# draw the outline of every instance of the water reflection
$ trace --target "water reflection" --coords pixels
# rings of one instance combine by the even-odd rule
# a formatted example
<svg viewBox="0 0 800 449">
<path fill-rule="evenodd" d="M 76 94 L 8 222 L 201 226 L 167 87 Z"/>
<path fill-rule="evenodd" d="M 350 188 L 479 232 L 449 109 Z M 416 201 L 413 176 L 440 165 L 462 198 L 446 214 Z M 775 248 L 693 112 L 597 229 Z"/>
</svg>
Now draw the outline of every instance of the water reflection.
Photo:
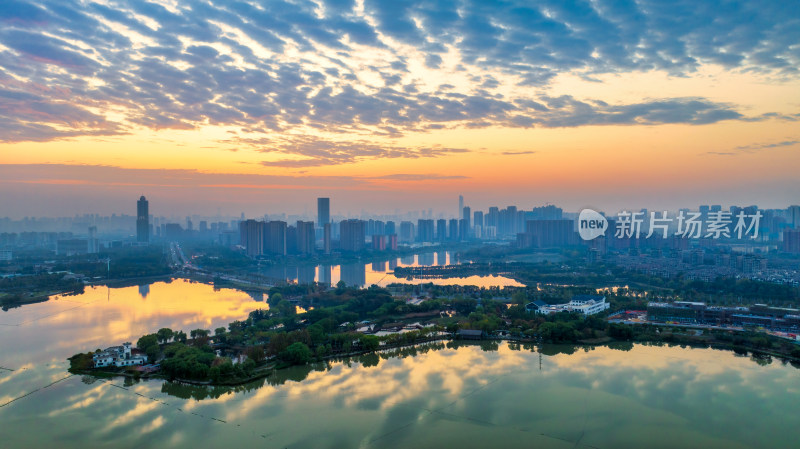
<svg viewBox="0 0 800 449">
<path fill-rule="evenodd" d="M 373 261 L 372 264 L 371 268 L 373 272 L 385 272 L 386 270 L 387 261 Z"/>
<path fill-rule="evenodd" d="M 139 285 L 138 290 L 139 288 L 139 295 L 140 295 L 142 299 L 147 299 L 146 298 L 150 292 L 150 284 L 145 284 L 143 285 Z"/>
<path fill-rule="evenodd" d="M 309 284 L 315 282 L 316 274 L 316 267 L 313 265 L 303 265 L 298 267 L 298 274 L 297 278 L 299 283 L 304 284 Z"/>
<path fill-rule="evenodd" d="M 418 264 L 421 266 L 433 266 L 434 264 L 434 253 L 423 253 L 418 256 Z"/>
<path fill-rule="evenodd" d="M 359 262 L 355 263 L 341 264 L 341 281 L 344 281 L 347 286 L 363 286 L 366 282 L 366 264 Z"/>
<path fill-rule="evenodd" d="M 273 265 L 262 268 L 262 274 L 277 280 L 285 280 L 302 283 L 318 282 L 327 285 L 334 285 L 342 279 L 349 286 L 365 286 L 373 284 L 383 286 L 393 283 L 433 283 L 439 285 L 472 285 L 485 287 L 500 286 L 524 286 L 522 284 L 504 276 L 491 275 L 444 279 L 408 279 L 395 277 L 392 272 L 399 266 L 429 266 L 459 263 L 458 256 L 447 251 L 440 251 L 408 255 L 398 258 L 394 257 L 389 259 L 373 260 L 368 263 L 360 262 L 352 262 L 341 265 L 328 266 L 330 265 L 291 265 L 287 264 Z"/>
<path fill-rule="evenodd" d="M 141 294 L 141 286 L 108 289 L 104 287 L 87 287 L 84 294 L 73 296 L 54 296 L 49 301 L 11 310 L 0 314 L 0 340 L 5 342 L 0 353 L 0 366 L 14 369 L 29 363 L 63 363 L 66 358 L 77 352 L 93 350 L 132 340 L 163 327 L 187 331 L 197 328 L 211 329 L 245 317 L 254 309 L 265 307 L 247 293 L 230 289 L 215 289 L 209 285 L 182 280 L 150 284 L 146 300 Z"/>
<path fill-rule="evenodd" d="M 246 293 L 251 297 L 253 301 L 260 302 L 264 302 L 264 293 L 260 291 L 247 291 Z"/>
<path fill-rule="evenodd" d="M 681 447 L 741 448 L 748 447 L 794 447 L 796 434 L 792 417 L 800 394 L 798 370 L 777 362 L 763 366 L 727 351 L 635 345 L 631 348 L 548 346 L 539 354 L 533 346 L 492 342 L 477 344 L 436 344 L 282 370 L 264 380 L 233 388 L 189 386 L 159 381 L 127 382 L 121 380 L 86 382 L 77 377 L 68 378 L 35 395 L 0 409 L 0 417 L 7 428 L 19 429 L 3 441 L 10 447 L 43 447 L 56 440 L 60 447 L 135 446 L 158 440 L 161 447 L 213 447 L 221 445 L 253 445 L 276 447 L 521 447 L 594 447 L 598 448 Z M 0 375 L 4 391 L 24 375 L 15 372 Z M 41 416 L 48 416 L 48 427 L 42 428 L 38 423 Z"/>
<path fill-rule="evenodd" d="M 318 268 L 318 281 L 323 284 L 332 285 L 331 270 L 331 266 L 327 265 L 320 265 Z"/>
</svg>

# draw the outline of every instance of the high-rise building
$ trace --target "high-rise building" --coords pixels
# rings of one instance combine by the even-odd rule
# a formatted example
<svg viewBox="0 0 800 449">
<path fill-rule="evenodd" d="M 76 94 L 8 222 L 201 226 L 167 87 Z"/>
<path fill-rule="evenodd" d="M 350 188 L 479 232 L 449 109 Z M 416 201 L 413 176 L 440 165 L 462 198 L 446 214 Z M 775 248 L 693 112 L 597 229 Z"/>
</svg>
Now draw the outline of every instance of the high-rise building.
<svg viewBox="0 0 800 449">
<path fill-rule="evenodd" d="M 265 223 L 250 219 L 250 220 L 241 221 L 239 224 L 240 236 L 240 243 L 245 249 L 247 255 L 252 257 L 264 254 L 263 253 L 264 245 L 264 224 Z"/>
<path fill-rule="evenodd" d="M 287 255 L 287 223 L 283 221 L 271 221 L 265 223 L 264 242 L 264 253 L 276 255 Z"/>
<path fill-rule="evenodd" d="M 450 219 L 449 221 L 448 230 L 449 228 L 448 240 L 453 241 L 457 241 L 459 238 L 459 219 Z"/>
<path fill-rule="evenodd" d="M 386 247 L 387 239 L 385 235 L 372 234 L 372 247 L 373 251 L 385 251 Z"/>
<path fill-rule="evenodd" d="M 343 251 L 348 251 L 357 252 L 363 250 L 365 245 L 365 221 L 356 219 L 340 221 L 340 246 Z"/>
<path fill-rule="evenodd" d="M 436 223 L 436 239 L 439 241 L 445 241 L 447 238 L 447 221 L 444 219 L 438 219 Z"/>
<path fill-rule="evenodd" d="M 318 198 L 317 201 L 318 214 L 317 217 L 317 222 L 320 227 L 324 227 L 324 225 L 330 223 L 330 198 Z"/>
<path fill-rule="evenodd" d="M 466 205 L 463 209 L 463 215 L 461 218 L 465 221 L 465 225 L 467 233 L 467 234 L 461 237 L 465 238 L 469 237 L 469 233 L 471 229 L 471 208 L 467 206 Z"/>
<path fill-rule="evenodd" d="M 148 243 L 150 239 L 149 233 L 150 229 L 149 222 L 149 203 L 143 195 L 137 202 L 137 218 L 136 222 L 137 234 L 137 242 L 144 243 Z"/>
<path fill-rule="evenodd" d="M 458 211 L 456 216 L 457 218 L 461 218 L 463 216 L 464 202 L 464 197 L 461 195 L 459 195 L 459 200 Z"/>
<path fill-rule="evenodd" d="M 413 242 L 414 238 L 414 224 L 409 221 L 402 221 L 400 224 L 399 241 L 406 243 Z"/>
<path fill-rule="evenodd" d="M 331 223 L 327 223 L 323 225 L 323 252 L 327 255 L 331 253 Z"/>
<path fill-rule="evenodd" d="M 486 219 L 486 226 L 498 228 L 500 220 L 499 215 L 500 217 L 499 208 L 497 207 L 490 207 Z"/>
<path fill-rule="evenodd" d="M 800 254 L 800 229 L 787 229 L 783 231 L 783 250 L 789 253 Z"/>
<path fill-rule="evenodd" d="M 787 210 L 787 220 L 790 227 L 796 229 L 800 229 L 800 206 L 796 205 L 791 205 Z"/>
<path fill-rule="evenodd" d="M 531 246 L 544 248 L 574 245 L 577 241 L 577 234 L 574 229 L 574 220 L 564 219 L 559 220 L 531 220 L 526 223 L 526 233 L 518 233 L 518 241 L 522 247 L 531 247 Z M 521 243 L 520 238 L 525 239 Z"/>
<path fill-rule="evenodd" d="M 419 219 L 417 226 L 417 233 L 416 240 L 419 242 L 434 242 L 434 220 L 430 219 Z"/>
<path fill-rule="evenodd" d="M 97 235 L 97 226 L 89 226 L 88 231 L 88 254 L 97 254 L 99 251 L 99 243 Z"/>
<path fill-rule="evenodd" d="M 315 233 L 314 222 L 308 221 L 297 221 L 296 225 L 297 233 L 297 251 L 301 254 L 313 254 L 315 247 Z"/>
</svg>

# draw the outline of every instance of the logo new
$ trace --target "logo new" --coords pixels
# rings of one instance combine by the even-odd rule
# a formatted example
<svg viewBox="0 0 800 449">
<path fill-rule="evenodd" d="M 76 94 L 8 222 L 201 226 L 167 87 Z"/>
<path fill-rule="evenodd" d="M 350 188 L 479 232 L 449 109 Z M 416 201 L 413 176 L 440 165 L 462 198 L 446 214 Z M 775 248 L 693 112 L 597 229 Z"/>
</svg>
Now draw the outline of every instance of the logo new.
<svg viewBox="0 0 800 449">
<path fill-rule="evenodd" d="M 589 209 L 585 209 L 580 212 L 579 219 L 579 231 L 580 237 L 584 240 L 592 240 L 606 233 L 608 227 L 608 223 L 605 217 L 596 211 Z"/>
</svg>

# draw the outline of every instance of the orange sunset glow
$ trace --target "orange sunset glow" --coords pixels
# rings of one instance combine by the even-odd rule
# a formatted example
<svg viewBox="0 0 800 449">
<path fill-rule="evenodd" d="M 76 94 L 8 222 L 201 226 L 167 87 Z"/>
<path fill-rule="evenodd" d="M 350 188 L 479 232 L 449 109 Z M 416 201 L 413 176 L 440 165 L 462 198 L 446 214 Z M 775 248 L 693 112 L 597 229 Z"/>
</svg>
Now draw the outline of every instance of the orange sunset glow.
<svg viewBox="0 0 800 449">
<path fill-rule="evenodd" d="M 797 173 L 800 168 L 800 91 L 797 8 L 789 2 L 737 3 L 727 8 L 679 2 L 666 9 L 657 1 L 624 5 L 611 2 L 535 3 L 327 1 L 195 4 L 191 2 L 77 2 L 70 7 L 48 1 L 13 2 L 0 6 L 0 207 L 13 217 L 120 211 L 119 202 L 147 193 L 158 213 L 214 212 L 260 214 L 268 211 L 302 212 L 317 195 L 334 196 L 334 213 L 453 208 L 454 197 L 463 193 L 475 207 L 509 203 L 527 207 L 552 202 L 572 210 L 588 205 L 610 210 L 640 207 L 671 208 L 713 203 L 784 207 L 800 197 Z"/>
</svg>

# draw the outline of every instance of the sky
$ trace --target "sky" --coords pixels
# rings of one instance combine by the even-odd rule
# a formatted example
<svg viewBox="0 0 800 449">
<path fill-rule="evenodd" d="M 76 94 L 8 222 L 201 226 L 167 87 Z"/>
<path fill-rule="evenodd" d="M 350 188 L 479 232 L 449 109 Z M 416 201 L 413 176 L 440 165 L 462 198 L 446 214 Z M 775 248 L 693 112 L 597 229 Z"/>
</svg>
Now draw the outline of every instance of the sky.
<svg viewBox="0 0 800 449">
<path fill-rule="evenodd" d="M 800 9 L 794 1 L 665 1 L 657 0 L 449 1 L 350 0 L 184 1 L 3 0 L 0 11 L 0 216 L 57 216 L 90 213 L 134 213 L 136 198 L 146 194 L 153 214 L 227 213 L 252 215 L 313 210 L 316 196 L 330 196 L 332 213 L 382 212 L 432 209 L 455 215 L 459 193 L 474 210 L 514 204 L 524 209 L 554 203 L 568 210 L 674 209 L 702 204 L 747 205 L 781 208 L 800 202 Z"/>
</svg>

